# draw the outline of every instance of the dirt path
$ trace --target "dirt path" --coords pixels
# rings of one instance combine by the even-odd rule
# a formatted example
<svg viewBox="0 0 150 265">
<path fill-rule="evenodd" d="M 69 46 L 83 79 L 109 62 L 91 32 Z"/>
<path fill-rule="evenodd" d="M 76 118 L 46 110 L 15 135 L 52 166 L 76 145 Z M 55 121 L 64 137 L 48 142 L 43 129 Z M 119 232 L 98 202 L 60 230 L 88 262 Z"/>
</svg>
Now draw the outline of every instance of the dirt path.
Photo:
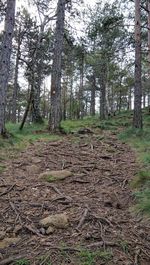
<svg viewBox="0 0 150 265">
<path fill-rule="evenodd" d="M 98 135 L 89 136 L 85 135 L 78 137 L 65 137 L 64 140 L 55 143 L 49 142 L 37 142 L 32 145 L 25 151 L 20 153 L 19 157 L 5 162 L 6 168 L 0 179 L 0 230 L 4 232 L 6 237 L 17 237 L 21 240 L 7 248 L 2 247 L 2 240 L 0 245 L 1 249 L 0 264 L 10 264 L 8 263 L 2 263 L 4 259 L 19 256 L 30 259 L 30 264 L 75 265 L 100 265 L 105 264 L 114 265 L 150 265 L 150 225 L 142 220 L 140 216 L 136 216 L 132 214 L 130 208 L 134 203 L 134 197 L 129 187 L 129 182 L 135 173 L 136 167 L 134 155 L 128 146 L 119 142 L 114 134 L 108 134 L 102 141 Z M 68 228 L 56 230 L 52 235 L 42 235 L 39 229 L 39 220 L 50 214 L 61 213 L 65 213 L 68 215 L 70 224 Z M 50 183 L 39 180 L 39 174 L 49 169 L 54 170 L 66 169 L 73 172 L 73 176 L 64 180 L 53 183 L 54 189 Z M 55 188 L 65 196 L 60 196 Z M 91 255 L 91 251 L 96 254 Z"/>
</svg>

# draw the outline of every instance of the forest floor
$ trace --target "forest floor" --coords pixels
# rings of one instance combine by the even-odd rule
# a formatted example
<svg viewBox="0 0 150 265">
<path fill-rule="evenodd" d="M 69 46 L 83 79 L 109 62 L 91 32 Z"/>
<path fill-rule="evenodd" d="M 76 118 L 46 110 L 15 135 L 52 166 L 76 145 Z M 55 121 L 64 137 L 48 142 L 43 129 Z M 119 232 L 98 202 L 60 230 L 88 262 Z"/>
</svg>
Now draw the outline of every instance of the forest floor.
<svg viewBox="0 0 150 265">
<path fill-rule="evenodd" d="M 4 170 L 1 172 L 0 187 L 0 265 L 5 264 L 26 265 L 30 264 L 41 265 L 105 265 L 150 265 L 150 225 L 149 221 L 133 210 L 135 202 L 135 197 L 130 187 L 130 183 L 139 168 L 135 158 L 135 153 L 127 144 L 118 140 L 116 132 L 110 131 L 106 131 L 102 133 L 101 129 L 92 129 L 94 133 L 84 134 L 66 135 L 53 141 L 45 140 L 37 140 L 18 153 L 12 153 L 11 156 L 3 161 Z M 55 229 L 52 234 L 46 235 L 44 230 L 39 224 L 40 220 L 50 215 L 53 215 L 63 213 L 68 218 L 69 224 L 63 229 Z M 40 178 L 40 174 L 49 170 L 69 170 L 73 175 L 63 180 L 51 182 L 46 181 Z"/>
</svg>

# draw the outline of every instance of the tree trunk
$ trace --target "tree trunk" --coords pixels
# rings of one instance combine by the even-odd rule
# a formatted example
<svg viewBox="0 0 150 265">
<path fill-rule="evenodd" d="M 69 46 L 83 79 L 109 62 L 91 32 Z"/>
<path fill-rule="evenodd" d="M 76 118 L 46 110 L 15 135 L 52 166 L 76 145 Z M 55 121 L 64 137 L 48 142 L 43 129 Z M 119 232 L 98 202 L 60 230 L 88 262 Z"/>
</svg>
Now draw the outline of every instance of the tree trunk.
<svg viewBox="0 0 150 265">
<path fill-rule="evenodd" d="M 106 118 L 106 72 L 107 68 L 106 70 L 106 65 L 103 65 L 103 68 L 101 73 L 100 84 L 100 119 L 102 119 L 102 120 Z"/>
<path fill-rule="evenodd" d="M 93 81 L 91 91 L 91 110 L 90 111 L 92 116 L 95 116 L 95 99 L 96 85 L 96 80 L 94 75 L 93 77 Z"/>
<path fill-rule="evenodd" d="M 13 94 L 12 103 L 12 119 L 11 119 L 13 123 L 16 123 L 16 116 L 17 104 L 18 88 L 18 75 L 19 61 L 20 55 L 21 39 L 21 25 L 20 25 L 18 33 L 18 44 L 17 49 L 16 60 L 15 69 L 14 84 Z"/>
<path fill-rule="evenodd" d="M 81 60 L 80 71 L 80 79 L 79 94 L 79 115 L 81 119 L 83 118 L 84 114 L 83 98 L 83 93 L 84 77 L 84 54 L 82 50 Z"/>
<path fill-rule="evenodd" d="M 147 6 L 148 8 L 148 78 L 150 82 L 150 0 L 148 0 Z M 148 99 L 148 106 L 150 110 L 150 88 L 149 86 Z"/>
<path fill-rule="evenodd" d="M 131 110 L 132 109 L 131 105 L 132 97 L 132 91 L 131 87 L 129 87 L 128 96 L 128 110 Z"/>
<path fill-rule="evenodd" d="M 5 115 L 6 99 L 8 82 L 10 66 L 10 59 L 12 48 L 12 41 L 14 28 L 15 22 L 15 7 L 16 1 L 14 0 L 7 0 L 7 6 L 6 10 L 5 23 L 4 34 L 1 48 L 0 65 L 0 133 L 1 135 L 5 135 L 6 132 L 5 127 Z"/>
<path fill-rule="evenodd" d="M 51 82 L 51 105 L 50 114 L 49 125 L 49 129 L 54 132 L 60 129 L 61 115 L 61 73 L 62 53 L 63 49 L 64 31 L 65 10 L 65 8 L 66 0 L 58 0 L 57 9 L 57 20 L 56 24 L 55 41 L 53 59 L 52 71 Z"/>
<path fill-rule="evenodd" d="M 31 85 L 31 89 L 29 97 L 27 104 L 26 110 L 25 110 L 21 124 L 19 128 L 21 130 L 22 130 L 26 121 L 28 114 L 29 113 L 31 104 L 33 99 L 34 89 L 34 83 Z"/>
<path fill-rule="evenodd" d="M 133 127 L 136 128 L 142 128 L 142 111 L 141 107 L 142 91 L 141 71 L 141 0 L 135 0 L 135 79 L 134 98 L 134 108 L 133 123 Z"/>
<path fill-rule="evenodd" d="M 34 94 L 32 104 L 33 102 L 32 111 L 32 118 L 33 122 L 38 123 L 43 123 L 43 122 L 40 111 L 40 98 L 42 82 L 42 70 L 43 59 L 41 55 L 40 58 L 41 56 L 37 70 L 37 77 L 35 83 L 34 90 Z M 35 58 L 41 51 L 41 47 L 43 39 L 43 35 L 45 27 L 45 20 L 41 25 L 39 34 L 38 39 L 37 48 L 36 46 Z"/>
</svg>

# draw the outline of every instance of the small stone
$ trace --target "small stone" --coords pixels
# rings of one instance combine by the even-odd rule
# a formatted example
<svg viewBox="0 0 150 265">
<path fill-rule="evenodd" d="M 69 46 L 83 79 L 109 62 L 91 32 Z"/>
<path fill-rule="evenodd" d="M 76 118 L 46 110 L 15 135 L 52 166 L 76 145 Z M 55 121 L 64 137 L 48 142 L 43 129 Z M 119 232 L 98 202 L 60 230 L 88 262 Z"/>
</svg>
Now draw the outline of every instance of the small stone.
<svg viewBox="0 0 150 265">
<path fill-rule="evenodd" d="M 51 226 L 50 225 L 46 231 L 47 236 L 48 235 L 54 233 L 54 229 L 55 231 L 54 227 Z"/>
<path fill-rule="evenodd" d="M 29 174 L 37 174 L 39 170 L 39 167 L 35 165 L 30 165 L 26 166 L 26 169 Z"/>
<path fill-rule="evenodd" d="M 67 215 L 65 213 L 61 214 L 50 215 L 47 217 L 41 220 L 39 224 L 41 224 L 39 225 L 45 228 L 48 228 L 50 226 L 54 226 L 54 227 L 59 229 L 60 227 L 60 229 L 67 228 L 69 225 L 69 223 Z"/>
<path fill-rule="evenodd" d="M 44 228 L 43 227 L 39 229 L 40 233 L 43 235 L 45 235 L 46 232 Z"/>
<path fill-rule="evenodd" d="M 6 232 L 2 231 L 0 231 L 0 240 L 3 240 L 5 237 Z"/>
<path fill-rule="evenodd" d="M 63 180 L 67 178 L 72 176 L 72 172 L 71 172 L 67 170 L 60 170 L 56 171 L 48 171 L 41 173 L 39 177 L 41 178 L 39 179 L 47 180 L 45 181 L 51 182 L 59 180 Z"/>
</svg>

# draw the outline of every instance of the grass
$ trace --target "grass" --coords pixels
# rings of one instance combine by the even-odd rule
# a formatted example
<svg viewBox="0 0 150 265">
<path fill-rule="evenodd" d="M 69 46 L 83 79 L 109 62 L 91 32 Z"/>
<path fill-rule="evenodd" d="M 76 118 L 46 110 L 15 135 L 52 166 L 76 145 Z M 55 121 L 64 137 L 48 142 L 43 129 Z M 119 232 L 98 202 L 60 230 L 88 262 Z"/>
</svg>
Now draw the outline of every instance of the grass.
<svg viewBox="0 0 150 265">
<path fill-rule="evenodd" d="M 128 143 L 135 151 L 137 158 L 137 160 L 141 168 L 134 178 L 131 183 L 131 187 L 135 189 L 135 195 L 137 199 L 137 203 L 136 208 L 137 210 L 149 215 L 150 215 L 150 115 L 146 109 L 143 112 L 143 121 L 144 125 L 142 130 L 134 129 L 131 127 L 128 128 L 120 134 L 119 135 L 119 139 L 123 141 Z"/>
<path fill-rule="evenodd" d="M 34 124 L 31 125 L 27 123 L 22 131 L 19 130 L 19 124 L 15 124 L 9 123 L 7 125 L 6 123 L 6 128 L 10 135 L 10 137 L 9 138 L 4 140 L 4 139 L 0 137 L 0 153 L 1 153 L 0 157 L 0 161 L 6 159 L 11 156 L 12 153 L 17 153 L 22 150 L 26 148 L 28 145 L 33 143 L 37 141 L 37 140 L 52 141 L 56 141 L 60 139 L 60 136 L 51 134 L 47 131 L 47 127 L 46 122 L 43 126 L 43 124 L 38 124 L 40 125 Z M 0 163 L 0 172 L 3 169 Z"/>
<path fill-rule="evenodd" d="M 92 251 L 94 252 L 87 250 L 83 250 L 79 253 L 80 265 L 93 265 L 98 264 L 96 263 L 100 260 L 104 262 L 108 261 L 112 259 L 112 252 L 108 251 L 103 251 L 97 250 L 99 251 Z"/>
<path fill-rule="evenodd" d="M 101 123 L 100 122 L 99 117 L 97 116 L 93 117 L 87 116 L 89 117 L 84 117 L 83 119 L 77 120 L 70 120 L 62 121 L 61 125 L 65 132 L 68 133 L 75 132 L 82 128 L 87 127 L 91 127 L 91 128 L 97 124 Z"/>
<path fill-rule="evenodd" d="M 16 264 L 14 265 L 30 265 L 30 261 L 26 259 L 20 259 L 14 263 Z"/>
</svg>

